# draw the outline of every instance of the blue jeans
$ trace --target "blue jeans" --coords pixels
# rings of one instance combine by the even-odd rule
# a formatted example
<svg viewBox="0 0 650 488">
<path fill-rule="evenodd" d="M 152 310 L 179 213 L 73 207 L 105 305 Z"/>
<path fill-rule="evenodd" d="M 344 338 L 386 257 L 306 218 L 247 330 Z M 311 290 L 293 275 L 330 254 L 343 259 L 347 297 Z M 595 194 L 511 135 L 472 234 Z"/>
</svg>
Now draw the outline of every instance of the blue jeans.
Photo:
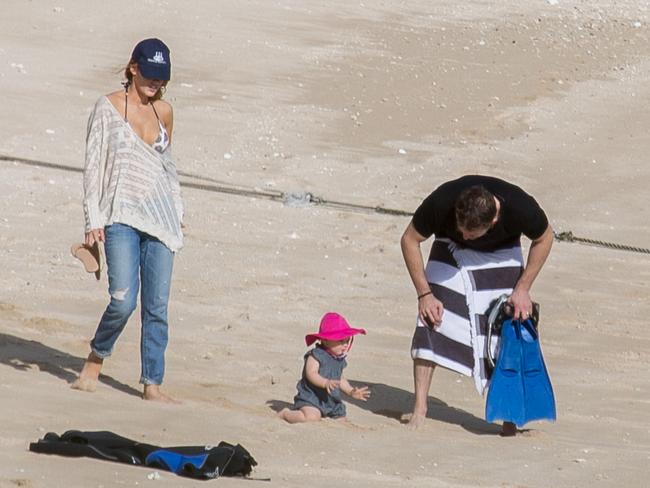
<svg viewBox="0 0 650 488">
<path fill-rule="evenodd" d="M 159 240 L 130 226 L 116 223 L 105 228 L 105 249 L 108 271 L 110 302 L 103 315 L 90 345 L 93 352 L 98 358 L 105 358 L 111 355 L 115 343 L 125 326 L 137 303 L 137 297 L 141 281 L 141 383 L 158 385 L 162 383 L 165 366 L 164 354 L 168 341 L 168 322 L 167 313 L 173 264 L 173 253 Z"/>
</svg>

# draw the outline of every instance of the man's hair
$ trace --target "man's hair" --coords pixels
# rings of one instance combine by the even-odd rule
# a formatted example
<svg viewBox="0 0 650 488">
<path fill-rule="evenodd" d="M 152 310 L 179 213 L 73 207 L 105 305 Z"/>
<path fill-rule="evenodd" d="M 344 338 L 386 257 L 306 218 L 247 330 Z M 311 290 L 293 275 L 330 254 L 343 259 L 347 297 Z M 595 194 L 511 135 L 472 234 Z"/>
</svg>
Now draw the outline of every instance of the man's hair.
<svg viewBox="0 0 650 488">
<path fill-rule="evenodd" d="M 497 213 L 496 203 L 493 194 L 489 192 L 486 188 L 480 185 L 476 185 L 463 190 L 457 197 L 454 207 L 457 226 L 468 231 L 483 229 L 490 226 Z"/>
</svg>

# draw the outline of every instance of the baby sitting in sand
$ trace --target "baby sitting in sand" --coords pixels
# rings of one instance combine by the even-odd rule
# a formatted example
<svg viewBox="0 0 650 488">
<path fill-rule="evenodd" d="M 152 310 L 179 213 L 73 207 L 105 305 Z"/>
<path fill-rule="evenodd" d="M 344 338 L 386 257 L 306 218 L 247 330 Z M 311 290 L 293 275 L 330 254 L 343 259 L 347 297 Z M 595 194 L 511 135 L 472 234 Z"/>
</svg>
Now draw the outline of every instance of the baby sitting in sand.
<svg viewBox="0 0 650 488">
<path fill-rule="evenodd" d="M 346 357 L 351 347 L 354 335 L 367 333 L 364 329 L 351 328 L 344 317 L 336 313 L 331 312 L 324 315 L 320 323 L 319 333 L 309 334 L 304 338 L 308 347 L 318 340 L 317 346 L 309 350 L 304 357 L 305 361 L 301 380 L 297 383 L 297 391 L 292 408 L 285 408 L 278 413 L 280 417 L 290 423 L 317 421 L 324 417 L 339 419 L 345 419 L 346 413 L 346 408 L 341 399 L 341 391 L 355 399 L 366 401 L 370 395 L 368 387 L 354 388 L 342 375 L 343 369 L 347 366 Z"/>
</svg>

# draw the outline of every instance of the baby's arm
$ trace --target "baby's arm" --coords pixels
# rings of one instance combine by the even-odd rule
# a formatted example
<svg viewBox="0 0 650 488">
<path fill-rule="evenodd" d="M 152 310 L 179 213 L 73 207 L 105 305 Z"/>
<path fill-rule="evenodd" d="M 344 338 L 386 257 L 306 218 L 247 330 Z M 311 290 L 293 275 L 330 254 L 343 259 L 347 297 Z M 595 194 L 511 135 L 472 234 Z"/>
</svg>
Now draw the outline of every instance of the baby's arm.
<svg viewBox="0 0 650 488">
<path fill-rule="evenodd" d="M 355 399 L 366 401 L 371 393 L 368 387 L 366 386 L 358 388 L 352 387 L 350 383 L 346 379 L 342 377 L 340 381 L 340 387 L 343 392 Z"/>
<path fill-rule="evenodd" d="M 339 388 L 339 381 L 325 378 L 318 373 L 319 363 L 311 354 L 306 360 L 305 369 L 305 376 L 308 382 L 317 387 L 325 389 L 331 394 L 333 390 Z"/>
</svg>

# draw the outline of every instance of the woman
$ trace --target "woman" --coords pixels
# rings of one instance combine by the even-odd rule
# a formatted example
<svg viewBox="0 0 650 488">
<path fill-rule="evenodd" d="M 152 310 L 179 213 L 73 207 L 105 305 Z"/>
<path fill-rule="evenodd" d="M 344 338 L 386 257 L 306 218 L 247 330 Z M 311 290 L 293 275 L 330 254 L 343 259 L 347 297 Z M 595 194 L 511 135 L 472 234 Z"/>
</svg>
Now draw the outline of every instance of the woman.
<svg viewBox="0 0 650 488">
<path fill-rule="evenodd" d="M 149 400 L 174 401 L 159 390 L 164 374 L 164 355 L 168 339 L 167 309 L 169 298 L 174 253 L 184 245 L 181 227 L 183 211 L 177 172 L 170 151 L 173 122 L 172 107 L 161 98 L 172 73 L 168 47 L 158 39 L 146 39 L 137 44 L 125 69 L 124 89 L 101 97 L 97 102 L 88 122 L 84 183 L 85 245 L 92 246 L 97 242 L 104 242 L 108 272 L 110 300 L 91 342 L 91 351 L 73 388 L 94 392 L 104 359 L 110 355 L 116 341 L 136 306 L 138 292 L 141 285 L 141 382 L 144 386 L 143 398 Z"/>
</svg>

